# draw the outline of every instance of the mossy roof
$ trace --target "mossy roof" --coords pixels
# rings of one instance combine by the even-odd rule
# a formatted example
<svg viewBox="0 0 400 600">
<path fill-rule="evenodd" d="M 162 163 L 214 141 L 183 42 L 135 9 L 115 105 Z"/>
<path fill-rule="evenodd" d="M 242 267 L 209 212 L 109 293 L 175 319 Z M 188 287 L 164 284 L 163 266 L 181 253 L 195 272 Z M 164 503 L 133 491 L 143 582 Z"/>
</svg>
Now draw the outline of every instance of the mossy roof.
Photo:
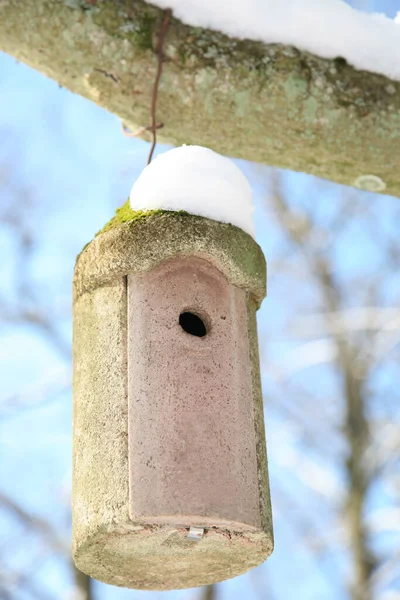
<svg viewBox="0 0 400 600">
<path fill-rule="evenodd" d="M 116 211 L 115 215 L 82 251 L 77 259 L 74 278 L 74 299 L 100 285 L 104 285 L 116 278 L 131 273 L 142 273 L 150 270 L 162 262 L 180 256 L 198 256 L 210 261 L 234 284 L 247 290 L 259 306 L 266 293 L 266 264 L 262 250 L 251 236 L 239 228 L 228 223 L 223 223 L 181 211 L 152 210 L 148 211 L 134 211 L 130 208 L 129 201 Z"/>
</svg>

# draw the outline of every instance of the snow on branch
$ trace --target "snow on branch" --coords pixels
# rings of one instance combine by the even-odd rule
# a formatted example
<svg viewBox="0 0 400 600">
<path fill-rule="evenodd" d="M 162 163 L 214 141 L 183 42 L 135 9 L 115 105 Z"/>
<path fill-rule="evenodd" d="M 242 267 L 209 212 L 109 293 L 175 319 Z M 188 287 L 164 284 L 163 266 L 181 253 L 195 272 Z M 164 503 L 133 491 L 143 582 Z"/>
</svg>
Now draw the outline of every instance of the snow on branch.
<svg viewBox="0 0 400 600">
<path fill-rule="evenodd" d="M 162 8 L 172 7 L 174 16 L 189 25 L 219 31 L 231 37 L 261 41 L 268 44 L 279 43 L 293 46 L 325 58 L 343 57 L 355 68 L 382 74 L 392 79 L 400 80 L 400 12 L 394 21 L 382 14 L 370 14 L 354 9 L 342 0 L 242 0 L 154 0 L 152 3 Z"/>
</svg>

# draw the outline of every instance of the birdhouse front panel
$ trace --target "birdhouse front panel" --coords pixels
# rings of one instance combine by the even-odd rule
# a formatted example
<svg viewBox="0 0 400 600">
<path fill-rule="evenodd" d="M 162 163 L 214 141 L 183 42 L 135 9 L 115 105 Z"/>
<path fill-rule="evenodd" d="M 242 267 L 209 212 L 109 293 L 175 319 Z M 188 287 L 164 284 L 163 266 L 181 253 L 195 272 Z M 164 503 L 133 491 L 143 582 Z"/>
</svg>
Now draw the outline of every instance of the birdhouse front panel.
<svg viewBox="0 0 400 600">
<path fill-rule="evenodd" d="M 260 527 L 260 514 L 251 371 L 247 319 L 246 292 L 232 284 L 208 261 L 193 257 L 172 259 L 147 274 L 128 276 L 128 388 L 129 418 L 130 509 L 132 518 L 151 523 L 170 522 L 183 525 L 226 526 L 233 524 Z"/>
</svg>

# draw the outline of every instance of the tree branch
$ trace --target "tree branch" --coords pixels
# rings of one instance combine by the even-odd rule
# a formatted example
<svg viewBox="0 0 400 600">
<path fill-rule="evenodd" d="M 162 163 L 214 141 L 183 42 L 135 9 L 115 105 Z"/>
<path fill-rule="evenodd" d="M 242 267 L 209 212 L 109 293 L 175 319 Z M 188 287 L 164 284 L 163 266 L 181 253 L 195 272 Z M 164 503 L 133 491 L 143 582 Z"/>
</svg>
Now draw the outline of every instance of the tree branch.
<svg viewBox="0 0 400 600">
<path fill-rule="evenodd" d="M 83 573 L 77 568 L 75 564 L 73 564 L 73 567 L 76 585 L 79 591 L 79 600 L 93 600 L 93 580 L 87 575 Z"/>
<path fill-rule="evenodd" d="M 30 514 L 14 500 L 10 498 L 1 492 L 0 493 L 0 506 L 12 513 L 20 520 L 24 523 L 31 529 L 43 535 L 54 550 L 63 554 L 71 552 L 69 546 L 63 539 L 58 536 L 49 523 L 40 517 Z"/>
<path fill-rule="evenodd" d="M 352 600 L 371 600 L 372 596 L 371 576 L 376 566 L 376 560 L 369 548 L 363 514 L 367 493 L 372 481 L 373 472 L 366 463 L 365 457 L 370 441 L 370 437 L 362 386 L 362 382 L 367 376 L 366 367 L 362 377 L 354 369 L 357 357 L 356 348 L 353 348 L 341 331 L 330 328 L 337 347 L 337 365 L 343 381 L 343 392 L 345 408 L 345 430 L 349 451 L 348 458 L 345 465 L 349 482 L 348 486 L 345 510 L 349 526 L 350 547 L 353 561 L 354 581 L 351 590 Z M 308 242 L 314 224 L 304 216 L 301 226 L 287 228 L 287 232 L 291 240 L 303 253 L 310 267 L 310 272 L 315 274 L 325 306 L 325 314 L 329 326 L 329 314 L 335 316 L 344 309 L 340 291 L 334 280 L 332 273 L 332 266 L 327 259 L 311 248 Z M 271 198 L 279 220 L 285 226 L 293 215 L 275 181 L 276 192 Z"/>
<path fill-rule="evenodd" d="M 215 585 L 208 585 L 203 588 L 203 591 L 202 600 L 216 600 L 216 589 Z"/>
<path fill-rule="evenodd" d="M 165 64 L 158 96 L 158 116 L 165 126 L 160 141 L 177 145 L 184 143 L 208 146 L 223 154 L 312 174 L 352 186 L 361 175 L 375 175 L 386 183 L 386 193 L 400 196 L 400 174 L 396 162 L 400 152 L 400 82 L 392 82 L 383 76 L 354 70 L 343 60 L 325 60 L 294 48 L 245 40 L 236 40 L 210 30 L 189 27 L 172 18 L 165 45 Z M 147 126 L 153 86 L 157 69 L 156 40 L 164 12 L 140 0 L 133 3 L 122 0 L 3 0 L 0 4 L 0 49 L 35 68 L 74 92 L 80 94 L 119 116 L 132 131 Z"/>
<path fill-rule="evenodd" d="M 345 429 L 349 447 L 349 454 L 346 465 L 349 482 L 349 488 L 347 500 L 347 510 L 350 533 L 350 542 L 353 555 L 355 571 L 355 579 L 352 591 L 353 600 L 372 600 L 371 575 L 376 566 L 376 561 L 368 546 L 366 529 L 363 515 L 363 511 L 368 489 L 371 483 L 371 477 L 366 465 L 365 457 L 370 441 L 368 422 L 366 417 L 363 396 L 361 388 L 362 384 L 359 378 L 354 377 L 351 367 L 354 357 L 348 351 L 346 356 L 343 352 L 339 355 L 344 382 L 344 391 L 346 402 L 346 414 Z"/>
</svg>

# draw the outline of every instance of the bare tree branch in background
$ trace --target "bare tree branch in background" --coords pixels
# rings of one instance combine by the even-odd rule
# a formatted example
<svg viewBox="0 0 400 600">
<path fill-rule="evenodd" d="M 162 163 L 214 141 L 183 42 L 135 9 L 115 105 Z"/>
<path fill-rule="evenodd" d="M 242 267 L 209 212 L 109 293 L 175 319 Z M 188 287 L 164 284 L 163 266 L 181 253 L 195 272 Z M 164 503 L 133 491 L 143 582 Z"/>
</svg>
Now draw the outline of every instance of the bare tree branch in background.
<svg viewBox="0 0 400 600">
<path fill-rule="evenodd" d="M 0 197 L 0 227 L 12 230 L 15 247 L 14 296 L 8 300 L 4 297 L 0 297 L 0 325 L 21 324 L 31 326 L 37 329 L 64 361 L 71 362 L 71 347 L 58 330 L 51 309 L 45 306 L 44 299 L 32 283 L 29 272 L 35 246 L 38 241 L 32 225 L 32 194 L 14 186 L 12 181 L 6 178 L 4 169 L 3 180 L 7 193 Z M 37 532 L 45 539 L 48 546 L 63 555 L 71 565 L 74 574 L 77 597 L 81 600 L 93 600 L 92 579 L 75 568 L 72 560 L 70 544 L 60 538 L 46 520 L 29 514 L 15 501 L 0 492 L 0 507 L 14 514 L 30 530 Z M 12 578 L 12 588 L 19 587 L 29 588 L 31 595 L 36 598 L 49 599 L 44 590 L 36 590 L 33 578 L 36 568 L 29 576 L 25 574 Z M 13 592 L 7 592 L 11 583 L 0 579 L 2 593 L 6 599 L 8 594 L 13 598 Z M 46 401 L 55 390 L 51 386 L 42 390 L 42 401 Z M 24 403 L 19 400 L 19 391 L 14 398 L 16 408 Z M 14 206 L 18 206 L 19 210 L 15 211 Z"/>
<path fill-rule="evenodd" d="M 308 276 L 319 290 L 324 311 L 307 318 L 308 326 L 303 322 L 303 330 L 307 330 L 308 337 L 330 335 L 326 340 L 318 340 L 309 358 L 304 360 L 305 346 L 299 346 L 296 352 L 299 357 L 295 369 L 326 362 L 336 365 L 336 372 L 342 382 L 342 390 L 344 401 L 344 421 L 342 430 L 347 441 L 348 456 L 343 465 L 346 471 L 348 484 L 343 510 L 345 516 L 353 566 L 353 579 L 349 590 L 353 600 L 370 600 L 374 599 L 374 575 L 379 565 L 378 559 L 371 550 L 365 513 L 366 500 L 377 473 L 372 460 L 367 460 L 372 443 L 366 405 L 367 400 L 366 383 L 379 358 L 384 356 L 382 349 L 390 350 L 397 342 L 383 343 L 375 332 L 394 328 L 398 340 L 398 309 L 392 309 L 391 321 L 385 316 L 389 309 L 374 306 L 369 309 L 368 318 L 357 324 L 353 316 L 346 321 L 345 316 L 348 310 L 345 297 L 333 275 L 334 267 L 330 253 L 320 250 L 318 242 L 315 246 L 312 240 L 329 239 L 329 233 L 314 222 L 306 212 L 302 213 L 291 207 L 276 177 L 269 201 L 277 220 L 290 241 L 303 258 L 307 266 Z M 339 233 L 354 208 L 354 203 L 349 201 L 347 210 L 339 211 L 334 230 Z M 377 297 L 381 281 L 378 276 L 373 282 L 369 282 L 370 297 Z M 326 356 L 321 355 L 322 343 L 331 349 Z M 381 324 L 371 318 L 373 311 Z M 308 419 L 311 426 L 315 427 L 316 421 Z M 361 314 L 365 309 L 353 309 Z M 325 335 L 321 330 L 321 326 L 325 328 Z M 282 376 L 283 372 L 277 374 L 278 378 Z M 311 328 L 318 330 L 313 334 Z"/>
<path fill-rule="evenodd" d="M 90 577 L 83 573 L 73 564 L 73 569 L 74 569 L 76 588 L 77 586 L 79 600 L 93 600 L 93 584 L 92 586 L 93 581 Z"/>
<path fill-rule="evenodd" d="M 29 513 L 16 502 L 0 492 L 0 506 L 1 506 L 11 512 L 27 526 L 36 531 L 45 537 L 49 545 L 57 552 L 65 553 L 69 551 L 69 544 L 58 536 L 49 523 L 45 520 Z"/>
<path fill-rule="evenodd" d="M 216 587 L 213 585 L 209 585 L 204 587 L 203 596 L 202 595 L 202 600 L 216 600 L 217 596 L 216 595 Z"/>
</svg>

